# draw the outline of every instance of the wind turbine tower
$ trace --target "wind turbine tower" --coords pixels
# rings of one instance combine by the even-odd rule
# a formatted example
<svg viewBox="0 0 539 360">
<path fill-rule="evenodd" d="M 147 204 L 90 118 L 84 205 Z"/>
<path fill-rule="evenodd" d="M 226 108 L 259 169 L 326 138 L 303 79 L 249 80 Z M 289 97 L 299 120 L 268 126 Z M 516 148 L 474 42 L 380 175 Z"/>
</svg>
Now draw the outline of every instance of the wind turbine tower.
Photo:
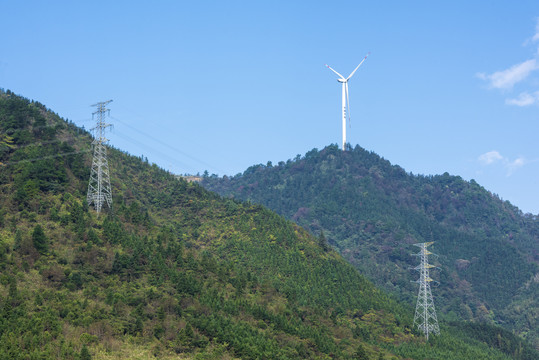
<svg viewBox="0 0 539 360">
<path fill-rule="evenodd" d="M 364 58 L 348 77 L 346 78 L 332 68 L 326 64 L 326 66 L 338 76 L 340 77 L 336 80 L 342 84 L 342 150 L 345 151 L 346 139 L 346 123 L 347 107 L 348 109 L 348 119 L 350 122 L 350 108 L 349 101 L 348 82 L 350 79 L 367 58 L 370 53 L 368 53 Z"/>
</svg>

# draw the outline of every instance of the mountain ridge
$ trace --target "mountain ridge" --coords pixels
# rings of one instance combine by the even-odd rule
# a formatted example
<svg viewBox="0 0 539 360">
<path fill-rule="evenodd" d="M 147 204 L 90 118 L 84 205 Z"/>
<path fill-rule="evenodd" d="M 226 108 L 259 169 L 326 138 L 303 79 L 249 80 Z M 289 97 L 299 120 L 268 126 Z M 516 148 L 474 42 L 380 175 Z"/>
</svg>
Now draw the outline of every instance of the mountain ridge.
<svg viewBox="0 0 539 360">
<path fill-rule="evenodd" d="M 415 251 L 410 245 L 415 242 L 436 241 L 433 251 L 440 255 L 439 264 L 444 270 L 438 274 L 442 286 L 438 290 L 440 310 L 454 318 L 494 321 L 518 332 L 539 346 L 536 322 L 537 304 L 532 298 L 538 287 L 536 278 L 539 261 L 539 222 L 537 216 L 522 213 L 518 208 L 490 193 L 474 181 L 467 182 L 448 173 L 434 176 L 414 175 L 373 153 L 356 146 L 343 152 L 334 144 L 319 151 L 314 149 L 294 159 L 273 164 L 251 166 L 244 173 L 231 177 L 205 176 L 202 184 L 207 188 L 229 197 L 260 203 L 303 226 L 316 234 L 322 231 L 336 249 L 374 282 L 409 303 L 413 303 L 415 289 L 408 282 L 411 276 L 406 268 L 414 264 L 410 254 Z M 531 305 L 529 320 L 520 310 L 519 301 Z"/>
</svg>

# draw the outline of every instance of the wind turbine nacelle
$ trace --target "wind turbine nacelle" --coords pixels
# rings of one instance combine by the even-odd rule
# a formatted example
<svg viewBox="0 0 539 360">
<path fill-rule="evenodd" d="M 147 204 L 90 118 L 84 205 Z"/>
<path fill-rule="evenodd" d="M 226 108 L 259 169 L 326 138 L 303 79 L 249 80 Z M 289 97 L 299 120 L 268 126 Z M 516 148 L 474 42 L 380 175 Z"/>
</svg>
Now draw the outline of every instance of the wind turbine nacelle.
<svg viewBox="0 0 539 360">
<path fill-rule="evenodd" d="M 347 82 L 347 80 L 345 79 L 339 79 L 341 78 L 337 79 L 338 82 L 343 83 Z"/>
</svg>

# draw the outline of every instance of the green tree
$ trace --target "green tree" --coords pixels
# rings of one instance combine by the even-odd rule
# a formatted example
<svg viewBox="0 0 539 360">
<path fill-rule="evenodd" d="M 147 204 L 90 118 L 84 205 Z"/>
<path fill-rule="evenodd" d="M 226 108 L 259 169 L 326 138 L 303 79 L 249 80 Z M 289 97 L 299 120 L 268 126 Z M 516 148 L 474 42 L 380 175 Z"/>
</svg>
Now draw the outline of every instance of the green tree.
<svg viewBox="0 0 539 360">
<path fill-rule="evenodd" d="M 327 252 L 330 248 L 326 238 L 322 229 L 318 238 L 318 242 L 320 246 L 323 250 Z"/>
<path fill-rule="evenodd" d="M 45 254 L 48 250 L 48 240 L 43 230 L 42 226 L 38 224 L 35 227 L 32 234 L 33 245 L 40 254 Z"/>
<path fill-rule="evenodd" d="M 356 351 L 355 356 L 358 360 L 369 360 L 369 358 L 365 349 L 363 345 L 361 344 L 360 343 Z"/>
<path fill-rule="evenodd" d="M 80 354 L 80 360 L 91 360 L 91 358 L 92 358 L 88 349 L 85 343 L 82 347 Z"/>
<path fill-rule="evenodd" d="M 10 298 L 14 298 L 18 297 L 18 292 L 16 278 L 13 276 L 9 276 L 8 280 L 9 284 L 9 296 Z"/>
<path fill-rule="evenodd" d="M 15 233 L 14 248 L 14 250 L 18 250 L 21 246 L 23 240 L 22 238 L 22 234 L 20 229 L 17 229 Z"/>
</svg>

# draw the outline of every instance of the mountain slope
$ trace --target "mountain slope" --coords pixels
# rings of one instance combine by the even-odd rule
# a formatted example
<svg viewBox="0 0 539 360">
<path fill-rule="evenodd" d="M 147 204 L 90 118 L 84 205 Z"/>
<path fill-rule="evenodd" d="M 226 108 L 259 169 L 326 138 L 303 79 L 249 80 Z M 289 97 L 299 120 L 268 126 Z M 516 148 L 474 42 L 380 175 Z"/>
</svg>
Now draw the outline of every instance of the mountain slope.
<svg viewBox="0 0 539 360">
<path fill-rule="evenodd" d="M 416 176 L 359 147 L 343 152 L 333 145 L 319 151 L 315 149 L 292 161 L 250 167 L 242 174 L 232 177 L 204 177 L 202 185 L 225 196 L 263 204 L 317 234 L 322 231 L 331 244 L 357 268 L 374 282 L 412 305 L 417 289 L 409 280 L 417 277 L 408 269 L 417 264 L 417 259 L 410 255 L 418 250 L 410 244 L 435 240 L 433 250 L 441 256 L 432 260 L 443 269 L 440 273 L 434 272 L 433 277 L 441 282 L 440 287 L 433 289 L 438 309 L 450 319 L 492 319 L 526 337 L 539 346 L 538 302 L 539 222 L 536 217 L 522 213 L 508 202 L 503 202 L 473 181 L 467 182 L 458 177 L 445 174 L 438 176 Z"/>
<path fill-rule="evenodd" d="M 114 212 L 98 216 L 84 201 L 91 157 L 88 151 L 91 140 L 88 134 L 50 112 L 43 105 L 0 91 L 0 160 L 2 164 L 0 178 L 0 358 L 19 359 L 56 358 L 60 359 L 175 358 L 222 359 L 238 358 L 315 359 L 367 357 L 371 358 L 506 359 L 513 355 L 520 359 L 533 359 L 536 354 L 518 339 L 497 329 L 473 329 L 471 337 L 468 327 L 443 326 L 443 334 L 427 344 L 411 328 L 411 309 L 400 304 L 376 288 L 322 241 L 262 206 L 221 198 L 197 185 L 176 179 L 173 175 L 136 157 L 111 149 L 109 159 L 114 200 Z M 493 347 L 479 336 L 490 331 L 500 335 L 501 342 Z"/>
</svg>

